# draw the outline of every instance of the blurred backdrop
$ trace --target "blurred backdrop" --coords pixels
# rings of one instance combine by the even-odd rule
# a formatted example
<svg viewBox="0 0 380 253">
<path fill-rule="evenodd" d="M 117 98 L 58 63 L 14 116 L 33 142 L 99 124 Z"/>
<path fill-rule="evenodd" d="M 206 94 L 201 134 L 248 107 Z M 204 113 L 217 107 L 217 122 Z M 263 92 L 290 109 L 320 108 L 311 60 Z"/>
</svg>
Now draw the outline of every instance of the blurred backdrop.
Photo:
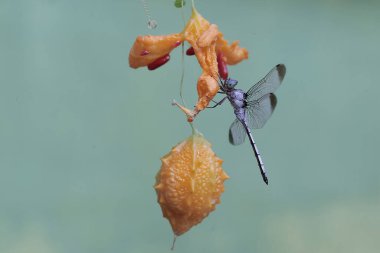
<svg viewBox="0 0 380 253">
<path fill-rule="evenodd" d="M 170 105 L 172 98 L 179 100 L 179 85 L 181 73 L 181 49 L 174 50 L 168 64 L 154 71 L 143 68 L 135 70 L 128 68 L 128 53 L 137 35 L 150 33 L 155 35 L 179 32 L 183 27 L 180 9 L 175 8 L 172 0 L 148 0 L 151 16 L 159 22 L 156 30 L 148 30 L 142 2 L 135 0 L 0 0 L 0 253 L 36 253 L 169 252 L 173 234 L 168 222 L 163 218 L 153 187 L 155 175 L 161 165 L 159 158 L 191 133 L 183 113 Z M 264 128 L 253 132 L 269 172 L 270 186 L 263 185 L 249 142 L 235 148 L 228 143 L 227 131 L 234 118 L 232 108 L 227 104 L 215 109 L 202 112 L 196 120 L 195 125 L 213 145 L 213 149 L 224 161 L 223 167 L 231 177 L 226 183 L 222 202 L 208 218 L 177 240 L 175 252 L 380 252 L 380 172 L 378 163 L 380 119 L 379 87 L 380 2 L 375 0 L 327 0 L 305 1 L 298 0 L 206 1 L 195 0 L 198 11 L 212 23 L 216 23 L 229 41 L 238 40 L 250 51 L 250 59 L 230 68 L 230 76 L 239 80 L 239 88 L 247 89 L 278 63 L 285 63 L 288 71 L 283 84 L 277 92 L 278 107 Z M 188 106 L 196 103 L 196 81 L 201 71 L 194 57 L 185 57 L 185 94 Z M 188 0 L 184 12 L 186 20 L 192 11 Z"/>
</svg>

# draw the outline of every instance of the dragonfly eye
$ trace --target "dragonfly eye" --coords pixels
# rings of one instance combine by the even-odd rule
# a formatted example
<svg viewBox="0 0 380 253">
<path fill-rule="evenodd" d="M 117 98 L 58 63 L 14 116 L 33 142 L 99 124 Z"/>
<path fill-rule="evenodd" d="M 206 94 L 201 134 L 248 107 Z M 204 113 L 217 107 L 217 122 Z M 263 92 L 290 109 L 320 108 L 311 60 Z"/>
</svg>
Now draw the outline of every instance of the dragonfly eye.
<svg viewBox="0 0 380 253">
<path fill-rule="evenodd" d="M 229 88 L 233 88 L 237 85 L 238 81 L 234 79 L 228 78 L 226 81 L 226 86 Z"/>
</svg>

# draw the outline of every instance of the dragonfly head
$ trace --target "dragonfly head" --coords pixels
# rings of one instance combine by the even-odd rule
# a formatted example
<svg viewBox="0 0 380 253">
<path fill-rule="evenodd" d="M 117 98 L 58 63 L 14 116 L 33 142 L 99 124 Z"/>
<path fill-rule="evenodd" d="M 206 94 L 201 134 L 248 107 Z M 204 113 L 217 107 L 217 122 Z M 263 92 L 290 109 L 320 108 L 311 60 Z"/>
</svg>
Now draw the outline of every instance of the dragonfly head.
<svg viewBox="0 0 380 253">
<path fill-rule="evenodd" d="M 238 81 L 234 79 L 229 78 L 225 80 L 225 85 L 227 89 L 232 89 L 237 85 Z"/>
</svg>

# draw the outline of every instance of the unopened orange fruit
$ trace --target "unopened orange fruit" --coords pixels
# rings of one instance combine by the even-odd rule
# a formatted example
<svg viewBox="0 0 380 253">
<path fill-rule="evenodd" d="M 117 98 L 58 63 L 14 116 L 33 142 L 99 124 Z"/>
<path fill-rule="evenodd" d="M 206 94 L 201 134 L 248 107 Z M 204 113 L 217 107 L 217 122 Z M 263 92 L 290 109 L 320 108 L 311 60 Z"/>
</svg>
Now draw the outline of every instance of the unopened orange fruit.
<svg viewBox="0 0 380 253">
<path fill-rule="evenodd" d="M 168 154 L 161 158 L 162 164 L 160 171 L 156 174 L 156 183 L 154 187 L 157 193 L 159 203 L 163 212 L 163 216 L 169 220 L 174 234 L 178 236 L 189 230 L 190 228 L 199 223 L 212 212 L 220 201 L 220 197 L 224 190 L 224 182 L 228 177 L 221 167 L 223 161 L 211 150 L 211 145 L 200 133 L 196 133 L 191 136 L 174 147 Z"/>
</svg>

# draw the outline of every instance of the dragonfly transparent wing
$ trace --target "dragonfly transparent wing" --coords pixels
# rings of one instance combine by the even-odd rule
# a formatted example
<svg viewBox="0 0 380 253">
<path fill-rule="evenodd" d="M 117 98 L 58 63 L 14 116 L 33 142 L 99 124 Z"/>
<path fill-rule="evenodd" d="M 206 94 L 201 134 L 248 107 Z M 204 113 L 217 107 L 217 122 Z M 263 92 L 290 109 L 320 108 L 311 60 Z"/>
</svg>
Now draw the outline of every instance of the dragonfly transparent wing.
<svg viewBox="0 0 380 253">
<path fill-rule="evenodd" d="M 281 64 L 278 64 L 262 79 L 248 90 L 246 99 L 249 101 L 253 100 L 257 100 L 259 99 L 266 94 L 273 93 L 280 85 L 285 75 L 286 71 L 285 65 Z"/>
<path fill-rule="evenodd" d="M 263 127 L 267 121 L 271 116 L 275 108 L 277 103 L 277 99 L 275 95 L 272 93 L 268 93 L 270 94 L 266 94 L 259 99 L 258 100 L 248 101 L 248 104 L 246 110 L 246 119 L 249 127 L 254 129 L 258 129 Z"/>
<path fill-rule="evenodd" d="M 234 122 L 231 125 L 229 131 L 229 142 L 233 145 L 239 145 L 243 143 L 245 139 L 246 135 L 246 131 L 242 123 L 236 118 Z"/>
</svg>

